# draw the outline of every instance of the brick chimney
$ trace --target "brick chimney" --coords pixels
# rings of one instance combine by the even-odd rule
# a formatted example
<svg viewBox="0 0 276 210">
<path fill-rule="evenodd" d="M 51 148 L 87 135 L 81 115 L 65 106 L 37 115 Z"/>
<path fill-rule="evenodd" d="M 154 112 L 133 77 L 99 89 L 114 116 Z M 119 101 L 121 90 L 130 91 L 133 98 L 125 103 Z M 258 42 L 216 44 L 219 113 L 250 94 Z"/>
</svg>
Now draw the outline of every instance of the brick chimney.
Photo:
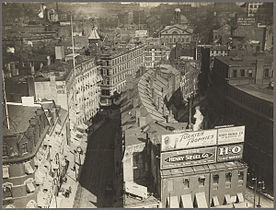
<svg viewBox="0 0 276 210">
<path fill-rule="evenodd" d="M 259 58 L 257 57 L 256 67 L 256 71 L 255 82 L 258 86 L 259 85 L 263 84 L 263 80 L 264 68 L 264 58 Z"/>
</svg>

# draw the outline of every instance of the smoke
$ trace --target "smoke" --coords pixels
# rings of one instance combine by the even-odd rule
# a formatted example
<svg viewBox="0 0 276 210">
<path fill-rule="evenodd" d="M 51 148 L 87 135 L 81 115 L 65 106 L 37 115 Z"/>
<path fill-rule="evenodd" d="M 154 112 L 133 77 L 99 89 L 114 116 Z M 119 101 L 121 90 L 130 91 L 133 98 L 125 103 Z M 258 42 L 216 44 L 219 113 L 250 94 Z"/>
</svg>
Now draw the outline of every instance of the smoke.
<svg viewBox="0 0 276 210">
<path fill-rule="evenodd" d="M 202 125 L 204 117 L 200 111 L 200 107 L 198 106 L 195 108 L 196 110 L 194 117 L 196 120 L 194 125 L 193 126 L 193 131 L 197 131 L 201 129 L 202 129 Z"/>
</svg>

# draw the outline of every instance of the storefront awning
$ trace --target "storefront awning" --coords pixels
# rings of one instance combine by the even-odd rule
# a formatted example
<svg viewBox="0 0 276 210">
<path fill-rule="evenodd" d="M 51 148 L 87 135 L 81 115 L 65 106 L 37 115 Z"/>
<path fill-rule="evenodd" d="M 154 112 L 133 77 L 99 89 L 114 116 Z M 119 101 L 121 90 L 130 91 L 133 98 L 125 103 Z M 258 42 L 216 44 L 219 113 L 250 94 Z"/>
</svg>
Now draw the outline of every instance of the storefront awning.
<svg viewBox="0 0 276 210">
<path fill-rule="evenodd" d="M 192 199 L 191 194 L 187 194 L 185 195 L 181 195 L 181 198 L 182 208 L 193 208 L 193 203 Z"/>
<path fill-rule="evenodd" d="M 219 206 L 219 203 L 218 198 L 219 197 L 215 196 L 212 198 L 212 203 L 214 207 Z"/>
<path fill-rule="evenodd" d="M 226 205 L 227 204 L 231 204 L 231 198 L 229 194 L 227 194 L 224 196 L 225 200 Z"/>
<path fill-rule="evenodd" d="M 32 182 L 29 182 L 26 184 L 27 188 L 27 192 L 29 192 L 30 193 L 35 191 L 35 187 Z"/>
<path fill-rule="evenodd" d="M 3 179 L 8 178 L 9 178 L 9 171 L 8 167 L 2 167 Z"/>
<path fill-rule="evenodd" d="M 240 203 L 236 203 L 232 204 L 234 205 L 234 208 L 248 208 L 249 207 L 248 203 L 244 202 Z"/>
<path fill-rule="evenodd" d="M 244 198 L 243 194 L 241 193 L 237 193 L 238 202 L 241 203 L 245 201 Z"/>
<path fill-rule="evenodd" d="M 201 193 L 196 193 L 195 195 L 198 208 L 208 208 L 208 207 L 205 194 L 204 192 L 199 192 Z"/>
<path fill-rule="evenodd" d="M 30 162 L 26 162 L 25 165 L 25 173 L 29 175 L 29 174 L 33 174 L 34 172 L 34 170 L 30 164 Z"/>
<path fill-rule="evenodd" d="M 179 208 L 179 202 L 177 196 L 172 196 L 168 198 L 169 208 Z"/>
</svg>

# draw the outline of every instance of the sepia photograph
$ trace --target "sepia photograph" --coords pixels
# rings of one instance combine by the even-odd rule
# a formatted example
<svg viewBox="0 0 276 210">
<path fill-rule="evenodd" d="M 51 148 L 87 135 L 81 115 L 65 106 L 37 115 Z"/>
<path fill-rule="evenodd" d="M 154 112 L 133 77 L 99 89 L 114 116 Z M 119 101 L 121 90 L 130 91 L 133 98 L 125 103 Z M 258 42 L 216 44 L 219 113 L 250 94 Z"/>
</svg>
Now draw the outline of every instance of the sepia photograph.
<svg viewBox="0 0 276 210">
<path fill-rule="evenodd" d="M 1 2 L 2 11 L 1 32 L 2 131 L 2 208 L 9 208 L 274 208 L 274 154 L 273 150 L 274 76 L 275 65 L 274 56 L 274 2 L 235 1 L 223 2 L 213 1 L 199 2 L 175 1 L 168 2 L 79 2 L 43 1 Z"/>
</svg>

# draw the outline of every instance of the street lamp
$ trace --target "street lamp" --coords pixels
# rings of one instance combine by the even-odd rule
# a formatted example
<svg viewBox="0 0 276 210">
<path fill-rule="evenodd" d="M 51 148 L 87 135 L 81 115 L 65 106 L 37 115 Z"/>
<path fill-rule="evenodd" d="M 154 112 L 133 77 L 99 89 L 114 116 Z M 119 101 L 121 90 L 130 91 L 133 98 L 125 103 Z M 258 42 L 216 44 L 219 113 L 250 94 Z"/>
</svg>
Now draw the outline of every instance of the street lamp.
<svg viewBox="0 0 276 210">
<path fill-rule="evenodd" d="M 261 207 L 261 194 L 262 190 L 266 189 L 265 188 L 264 183 L 264 181 L 260 181 L 258 182 L 259 188 L 259 195 L 257 207 Z"/>
<path fill-rule="evenodd" d="M 255 182 L 254 195 L 254 201 L 253 208 L 256 208 L 256 204 L 255 206 L 256 201 L 256 197 L 257 185 L 257 178 L 255 177 L 253 177 L 252 180 L 253 181 Z"/>
</svg>

